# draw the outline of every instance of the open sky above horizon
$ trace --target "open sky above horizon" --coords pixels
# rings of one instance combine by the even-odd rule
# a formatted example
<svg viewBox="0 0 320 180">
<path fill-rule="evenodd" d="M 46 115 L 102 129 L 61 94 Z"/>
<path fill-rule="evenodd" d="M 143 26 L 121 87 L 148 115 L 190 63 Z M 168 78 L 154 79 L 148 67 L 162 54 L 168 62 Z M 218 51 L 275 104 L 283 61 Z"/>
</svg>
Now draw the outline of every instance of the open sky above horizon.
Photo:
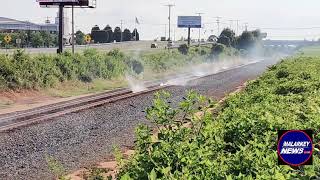
<svg viewBox="0 0 320 180">
<path fill-rule="evenodd" d="M 175 4 L 172 10 L 172 25 L 176 28 L 177 16 L 182 15 L 196 15 L 197 11 L 203 13 L 203 21 L 204 27 L 202 31 L 203 39 L 211 34 L 217 34 L 218 31 L 215 17 L 221 16 L 221 28 L 230 27 L 236 31 L 236 23 L 229 20 L 239 20 L 239 31 L 243 30 L 244 23 L 248 23 L 249 30 L 259 28 L 264 32 L 268 32 L 268 39 L 314 39 L 316 40 L 320 38 L 320 14 L 318 11 L 320 4 L 320 0 L 310 0 L 306 1 L 296 0 L 218 0 L 199 0 L 195 1 L 187 0 L 166 0 L 162 1 L 154 0 L 117 0 L 113 1 L 97 0 L 97 9 L 75 9 L 75 16 L 76 28 L 88 33 L 93 25 L 98 25 L 103 28 L 108 24 L 112 27 L 120 26 L 120 20 L 124 20 L 124 26 L 130 29 L 134 29 L 134 20 L 136 16 L 140 22 L 138 28 L 142 39 L 153 39 L 165 35 L 165 24 L 168 24 L 168 8 L 163 5 L 170 3 Z M 52 22 L 56 16 L 57 8 L 40 8 L 35 0 L 1 0 L 2 4 L 0 8 L 0 16 L 22 20 L 26 20 L 37 23 L 43 23 L 48 16 Z M 177 39 L 187 34 L 185 29 L 172 28 L 172 33 Z M 198 30 L 193 30 L 192 37 L 197 38 L 198 34 Z"/>
</svg>

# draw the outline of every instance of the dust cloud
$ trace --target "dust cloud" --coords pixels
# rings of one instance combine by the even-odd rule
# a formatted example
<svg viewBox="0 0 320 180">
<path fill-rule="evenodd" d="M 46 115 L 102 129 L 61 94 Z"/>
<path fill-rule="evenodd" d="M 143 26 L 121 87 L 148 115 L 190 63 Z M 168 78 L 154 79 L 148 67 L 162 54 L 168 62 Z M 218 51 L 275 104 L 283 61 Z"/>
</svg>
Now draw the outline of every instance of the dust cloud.
<svg viewBox="0 0 320 180">
<path fill-rule="evenodd" d="M 241 67 L 247 65 L 251 64 L 256 63 L 263 60 L 263 58 L 251 58 L 253 59 L 247 58 L 234 57 L 232 58 L 218 59 L 210 61 L 199 64 L 188 65 L 184 68 L 178 72 L 170 75 L 171 76 L 163 76 L 161 82 L 157 83 L 163 86 L 187 86 L 189 81 L 206 76 L 213 75 L 225 71 Z M 128 83 L 130 89 L 135 93 L 147 90 L 146 80 L 145 82 L 144 78 L 139 78 L 133 75 L 129 75 L 128 72 L 125 76 Z"/>
</svg>

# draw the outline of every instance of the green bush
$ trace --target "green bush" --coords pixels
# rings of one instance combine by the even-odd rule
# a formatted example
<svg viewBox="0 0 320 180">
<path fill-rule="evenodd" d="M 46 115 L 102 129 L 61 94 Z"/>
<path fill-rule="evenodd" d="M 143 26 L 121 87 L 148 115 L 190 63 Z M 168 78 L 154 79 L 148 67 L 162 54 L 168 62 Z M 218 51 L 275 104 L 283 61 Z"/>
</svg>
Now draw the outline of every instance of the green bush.
<svg viewBox="0 0 320 180">
<path fill-rule="evenodd" d="M 215 43 L 217 44 L 213 44 L 212 47 L 211 51 L 211 55 L 215 56 L 219 56 L 221 54 L 225 51 L 225 46 L 221 44 Z"/>
<path fill-rule="evenodd" d="M 107 54 L 100 53 L 95 50 L 89 49 L 90 50 L 85 50 L 83 54 L 76 53 L 75 56 L 68 52 L 66 52 L 61 55 L 29 55 L 19 50 L 12 55 L 0 55 L 0 66 L 1 87 L 7 87 L 11 89 L 36 89 L 48 87 L 52 87 L 61 82 L 69 80 L 79 80 L 85 82 L 90 82 L 96 78 L 100 78 L 109 79 L 123 75 L 125 70 L 127 69 L 127 65 L 125 62 L 125 56 L 119 52 L 117 55 L 114 51 Z"/>
<path fill-rule="evenodd" d="M 174 69 L 178 67 L 182 67 L 191 63 L 198 63 L 205 60 L 206 54 L 196 53 L 193 51 L 187 55 L 180 54 L 177 50 L 156 52 L 158 53 L 145 54 L 134 57 L 125 54 L 119 50 L 115 49 L 107 53 L 99 52 L 95 49 L 87 49 L 82 53 L 73 54 L 67 51 L 60 55 L 47 55 L 43 54 L 37 55 L 30 55 L 21 50 L 17 50 L 13 55 L 6 55 L 0 54 L 0 89 L 38 89 L 42 88 L 53 87 L 62 82 L 76 80 L 74 81 L 90 82 L 96 79 L 111 79 L 124 76 L 125 72 L 130 71 L 139 74 L 148 69 L 155 73 L 159 73 Z"/>
<path fill-rule="evenodd" d="M 187 44 L 181 44 L 180 46 L 179 44 L 178 51 L 182 54 L 187 55 L 188 54 L 189 48 Z"/>
</svg>

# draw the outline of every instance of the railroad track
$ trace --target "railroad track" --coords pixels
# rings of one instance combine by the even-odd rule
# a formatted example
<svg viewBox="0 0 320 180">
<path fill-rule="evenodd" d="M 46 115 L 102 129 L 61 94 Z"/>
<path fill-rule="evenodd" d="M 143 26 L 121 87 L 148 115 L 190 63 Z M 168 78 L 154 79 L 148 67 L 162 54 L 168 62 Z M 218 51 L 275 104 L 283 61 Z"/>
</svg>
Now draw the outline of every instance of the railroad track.
<svg viewBox="0 0 320 180">
<path fill-rule="evenodd" d="M 168 85 L 154 85 L 149 87 L 145 90 L 140 92 L 134 92 L 129 89 L 120 89 L 113 91 L 102 93 L 81 98 L 49 105 L 29 110 L 28 110 L 0 115 L 0 132 L 8 131 L 19 128 L 34 124 L 68 114 L 78 112 L 84 110 L 101 106 L 110 103 L 136 96 L 143 94 L 149 93 L 155 91 L 168 87 Z"/>
<path fill-rule="evenodd" d="M 156 82 L 147 82 L 145 83 L 147 87 L 146 90 L 138 92 L 133 92 L 132 90 L 125 88 L 93 95 L 71 100 L 53 104 L 40 107 L 28 110 L 0 115 L 0 132 L 4 132 L 34 124 L 62 116 L 68 114 L 105 105 L 105 104 L 112 103 L 117 101 L 144 94 L 152 92 L 163 89 L 174 85 L 170 84 L 163 84 L 161 80 Z M 188 74 L 184 74 L 182 77 L 188 81 L 200 79 L 215 75 L 211 74 L 202 76 L 196 76 Z M 223 70 L 216 73 L 215 74 L 220 73 L 244 66 L 249 65 L 247 64 L 242 65 Z M 169 80 L 175 80 L 172 76 Z M 165 83 L 168 80 L 164 80 Z M 179 78 L 176 79 L 179 80 Z"/>
</svg>

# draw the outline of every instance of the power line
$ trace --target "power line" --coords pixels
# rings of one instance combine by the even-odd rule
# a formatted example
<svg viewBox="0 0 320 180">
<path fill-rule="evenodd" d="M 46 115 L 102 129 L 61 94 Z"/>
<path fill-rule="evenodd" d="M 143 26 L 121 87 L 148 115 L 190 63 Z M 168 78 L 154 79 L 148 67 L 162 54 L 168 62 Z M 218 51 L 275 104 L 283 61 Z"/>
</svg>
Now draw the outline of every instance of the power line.
<svg viewBox="0 0 320 180">
<path fill-rule="evenodd" d="M 122 20 L 120 20 L 121 28 L 121 38 L 120 42 L 124 41 L 123 40 L 123 25 L 124 21 Z"/>
<path fill-rule="evenodd" d="M 201 34 L 201 28 L 199 28 L 199 36 L 198 43 L 199 41 L 199 46 L 200 48 L 200 44 Z M 199 13 L 195 13 L 197 14 L 201 17 L 202 14 L 205 14 L 201 12 L 197 12 Z"/>
<path fill-rule="evenodd" d="M 245 29 L 245 31 L 248 31 L 248 23 L 244 23 Z"/>
<path fill-rule="evenodd" d="M 220 19 L 223 17 L 216 16 L 218 17 L 214 17 L 216 18 L 216 22 L 218 27 L 218 31 L 217 35 L 219 35 L 220 31 L 220 22 L 221 24 Z"/>
<path fill-rule="evenodd" d="M 232 31 L 232 28 L 234 20 L 229 20 L 230 24 L 229 23 L 229 27 Z"/>
<path fill-rule="evenodd" d="M 320 29 L 320 25 L 319 27 L 314 26 L 316 27 L 254 27 L 252 28 L 257 28 L 269 30 L 305 30 L 316 29 Z"/>
<path fill-rule="evenodd" d="M 238 20 L 235 20 L 237 24 L 236 34 L 238 35 L 239 33 L 239 24 L 240 20 L 236 19 Z"/>
</svg>

